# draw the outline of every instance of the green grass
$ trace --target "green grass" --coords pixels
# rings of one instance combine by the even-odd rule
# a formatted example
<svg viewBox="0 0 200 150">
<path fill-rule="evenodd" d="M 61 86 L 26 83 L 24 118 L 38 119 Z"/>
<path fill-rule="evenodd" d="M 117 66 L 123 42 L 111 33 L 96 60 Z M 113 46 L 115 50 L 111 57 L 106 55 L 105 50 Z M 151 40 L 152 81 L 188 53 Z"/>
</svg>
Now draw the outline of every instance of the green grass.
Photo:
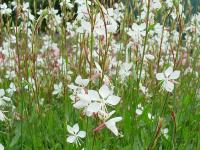
<svg viewBox="0 0 200 150">
<path fill-rule="evenodd" d="M 166 5 L 163 5 L 160 11 L 153 11 L 156 18 L 152 24 L 148 13 L 144 22 L 148 26 L 145 30 L 145 36 L 142 38 L 141 47 L 134 46 L 128 50 L 128 61 L 133 64 L 129 75 L 123 82 L 119 74 L 120 64 L 114 70 L 114 76 L 108 66 L 112 63 L 111 57 L 115 57 L 119 61 L 125 62 L 126 58 L 126 48 L 128 44 L 132 39 L 128 36 L 125 29 L 129 27 L 134 23 L 140 24 L 143 22 L 136 19 L 135 14 L 126 7 L 124 15 L 117 33 L 115 35 L 106 33 L 107 41 L 103 41 L 102 37 L 95 38 L 92 28 L 97 13 L 102 13 L 102 7 L 97 1 L 92 7 L 88 7 L 91 17 L 89 21 L 92 22 L 91 34 L 79 34 L 75 29 L 75 35 L 71 37 L 64 29 L 67 27 L 66 22 L 75 14 L 68 9 L 62 7 L 63 16 L 60 24 L 56 26 L 57 32 L 52 28 L 46 28 L 45 31 L 41 31 L 41 24 L 45 22 L 51 24 L 42 16 L 33 21 L 29 27 L 33 32 L 32 36 L 28 36 L 27 29 L 21 25 L 27 24 L 26 19 L 12 20 L 12 18 L 1 15 L 0 26 L 3 28 L 0 39 L 3 41 L 12 34 L 16 37 L 16 42 L 10 46 L 15 52 L 15 57 L 5 57 L 9 60 L 14 60 L 14 65 L 10 67 L 0 61 L 0 89 L 8 89 L 11 82 L 15 84 L 17 90 L 11 97 L 12 101 L 9 106 L 1 107 L 0 110 L 4 110 L 8 120 L 0 121 L 0 143 L 5 146 L 5 150 L 42 150 L 78 150 L 83 148 L 86 150 L 150 150 L 154 149 L 159 150 L 200 150 L 200 72 L 199 65 L 200 47 L 199 42 L 200 36 L 198 32 L 190 32 L 185 30 L 191 23 L 181 16 L 175 21 L 171 18 L 166 16 L 163 12 L 168 12 Z M 69 84 L 73 83 L 78 75 L 91 80 L 86 89 L 98 90 L 103 84 L 103 77 L 108 76 L 115 95 L 121 97 L 120 103 L 114 107 L 109 107 L 109 111 L 114 110 L 117 112 L 112 117 L 122 116 L 123 120 L 117 123 L 117 127 L 119 131 L 123 136 L 115 136 L 109 129 L 105 128 L 97 132 L 92 132 L 96 127 L 103 122 L 94 116 L 90 117 L 85 116 L 82 111 L 74 108 L 70 96 L 72 92 L 68 87 Z M 156 73 L 165 71 L 169 66 L 171 62 L 174 62 L 174 70 L 180 70 L 181 72 L 174 89 L 171 93 L 161 89 L 161 83 L 156 80 Z M 164 24 L 166 18 L 165 28 L 170 32 L 169 42 L 171 47 L 166 54 L 159 46 L 159 42 L 153 41 L 152 33 L 156 23 Z M 81 146 L 68 143 L 66 140 L 69 134 L 67 130 L 67 125 L 73 126 L 76 122 L 79 124 L 80 130 L 86 131 L 86 137 L 82 139 Z M 53 54 L 52 48 L 41 54 L 40 50 L 45 43 L 43 38 L 45 34 L 51 38 L 50 45 L 57 43 L 60 50 L 60 54 L 59 58 Z M 109 47 L 115 39 L 118 44 L 121 43 L 120 51 L 113 56 Z M 60 96 L 52 94 L 55 84 L 62 82 L 63 86 L 62 92 Z M 14 70 L 17 76 L 11 80 L 5 78 L 6 70 Z M 102 69 L 102 75 L 93 80 L 93 76 L 97 76 L 95 62 L 99 63 Z M 143 54 L 150 54 L 154 55 L 155 59 L 151 61 L 147 61 L 143 60 L 144 56 L 138 51 L 143 51 Z M 178 44 L 172 40 L 172 34 L 173 30 L 179 30 Z M 64 59 L 62 63 L 66 65 L 58 71 L 57 62 L 61 55 Z M 187 39 L 182 38 L 184 33 L 191 37 L 192 41 L 189 47 L 186 46 Z M 137 115 L 136 111 L 138 104 L 142 105 L 144 109 L 142 115 Z M 139 87 L 139 83 L 148 88 L 148 92 L 144 94 Z M 16 20 L 20 25 L 17 32 L 12 29 Z M 35 57 L 42 57 L 44 64 L 39 65 Z M 156 66 L 161 61 L 160 57 L 164 61 L 164 65 L 159 67 L 158 72 Z M 35 81 L 35 87 L 32 87 L 30 81 L 27 80 L 31 77 Z M 186 62 L 184 65 L 182 58 L 185 51 L 187 53 Z M 193 68 L 191 73 L 183 74 L 188 67 Z M 167 139 L 162 132 L 164 128 L 168 128 Z M 142 11 L 141 8 L 134 5 L 133 11 Z M 99 54 L 97 57 L 88 55 L 93 54 L 98 49 Z M 147 117 L 149 112 L 155 117 L 152 120 Z M 146 70 L 146 75 L 142 78 L 142 70 Z M 50 18 L 53 17 L 45 12 L 44 15 Z M 193 16 L 188 11 L 185 15 Z M 29 90 L 23 88 L 27 85 L 29 86 Z M 196 30 L 200 27 L 200 23 L 197 24 Z M 65 72 L 65 70 L 73 72 L 70 74 Z M 168 59 L 168 54 L 173 58 Z M 174 9 L 177 6 L 174 2 Z M 128 7 L 128 2 L 124 4 Z M 1 48 L 4 43 L 0 43 Z M 151 10 L 147 7 L 150 13 Z M 31 43 L 30 47 L 27 45 Z"/>
</svg>

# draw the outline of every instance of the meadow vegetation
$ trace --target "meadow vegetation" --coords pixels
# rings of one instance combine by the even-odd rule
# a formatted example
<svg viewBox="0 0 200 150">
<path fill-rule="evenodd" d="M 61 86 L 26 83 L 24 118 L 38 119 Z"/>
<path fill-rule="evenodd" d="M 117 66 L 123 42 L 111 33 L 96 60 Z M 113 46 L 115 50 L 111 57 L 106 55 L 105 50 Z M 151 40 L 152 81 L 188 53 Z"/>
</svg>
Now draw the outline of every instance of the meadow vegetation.
<svg viewBox="0 0 200 150">
<path fill-rule="evenodd" d="M 119 1 L 109 6 L 103 4 L 98 0 L 60 0 L 57 7 L 53 1 L 49 0 L 45 8 L 32 10 L 28 2 L 16 0 L 0 4 L 0 140 L 0 150 L 31 150 L 39 150 L 43 149 L 60 150 L 149 150 L 200 150 L 200 39 L 200 12 L 197 8 L 193 14 L 191 5 L 185 6 L 186 0 L 163 0 Z"/>
</svg>

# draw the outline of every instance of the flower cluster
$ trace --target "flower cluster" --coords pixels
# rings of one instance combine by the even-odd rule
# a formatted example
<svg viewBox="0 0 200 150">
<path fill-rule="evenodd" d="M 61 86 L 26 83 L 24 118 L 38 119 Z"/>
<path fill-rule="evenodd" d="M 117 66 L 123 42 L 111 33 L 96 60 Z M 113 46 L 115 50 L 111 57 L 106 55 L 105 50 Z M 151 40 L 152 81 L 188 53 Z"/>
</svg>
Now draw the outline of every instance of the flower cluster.
<svg viewBox="0 0 200 150">
<path fill-rule="evenodd" d="M 116 127 L 115 123 L 122 120 L 122 117 L 117 117 L 110 119 L 111 115 L 115 113 L 115 111 L 110 112 L 110 108 L 112 108 L 117 105 L 120 101 L 120 97 L 114 95 L 112 90 L 105 84 L 101 86 L 101 87 L 98 91 L 94 90 L 87 89 L 87 86 L 89 82 L 89 79 L 82 79 L 81 76 L 78 76 L 75 81 L 76 85 L 72 84 L 68 87 L 72 90 L 73 94 L 70 96 L 72 100 L 73 106 L 74 108 L 83 110 L 83 114 L 89 117 L 98 117 L 101 122 L 103 122 L 100 126 L 103 124 L 109 129 L 117 136 L 119 135 L 118 131 Z M 97 131 L 98 128 L 93 131 Z"/>
</svg>

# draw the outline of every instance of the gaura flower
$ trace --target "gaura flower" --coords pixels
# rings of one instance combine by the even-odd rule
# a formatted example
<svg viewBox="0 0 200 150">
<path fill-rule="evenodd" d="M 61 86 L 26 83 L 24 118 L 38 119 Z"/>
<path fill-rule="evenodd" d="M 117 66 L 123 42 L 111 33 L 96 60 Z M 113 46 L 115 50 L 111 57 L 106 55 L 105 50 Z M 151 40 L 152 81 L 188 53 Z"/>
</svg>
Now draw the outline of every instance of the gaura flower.
<svg viewBox="0 0 200 150">
<path fill-rule="evenodd" d="M 5 96 L 5 92 L 4 89 L 0 89 L 0 106 L 2 106 L 6 105 L 6 102 L 10 102 L 12 100 L 10 98 Z"/>
<path fill-rule="evenodd" d="M 6 91 L 11 97 L 14 93 L 15 91 L 16 93 L 16 88 L 14 83 L 12 82 L 11 82 L 8 89 Z"/>
<path fill-rule="evenodd" d="M 156 74 L 156 78 L 157 80 L 161 80 L 163 82 L 162 85 L 162 89 L 163 87 L 166 91 L 171 92 L 173 91 L 174 87 L 174 83 L 176 83 L 174 80 L 179 78 L 180 74 L 180 71 L 176 70 L 174 72 L 172 67 L 169 67 L 168 69 L 163 72 L 165 73 L 158 73 Z"/>
<path fill-rule="evenodd" d="M 137 106 L 136 113 L 138 116 L 142 114 L 144 109 L 141 104 L 138 104 Z"/>
<path fill-rule="evenodd" d="M 131 29 L 128 29 L 128 30 L 127 34 L 132 38 L 135 43 L 137 43 L 141 42 L 143 36 L 144 38 L 145 34 L 145 31 L 146 27 L 145 23 L 143 23 L 139 25 L 135 23 L 134 22 Z"/>
<path fill-rule="evenodd" d="M 80 145 L 81 145 L 80 140 L 81 142 L 81 138 L 85 138 L 86 136 L 86 132 L 84 131 L 79 131 L 79 126 L 80 125 L 76 124 L 72 127 L 68 125 L 67 124 L 67 129 L 70 134 L 67 139 L 67 142 L 70 143 L 74 143 Z"/>
<path fill-rule="evenodd" d="M 121 64 L 120 71 L 119 69 L 119 74 L 122 80 L 123 82 L 127 76 L 128 77 L 131 73 L 131 69 L 133 65 L 132 63 L 123 62 L 125 63 Z"/>
<path fill-rule="evenodd" d="M 103 121 L 103 123 L 98 126 L 98 127 L 93 130 L 94 132 L 99 131 L 105 127 L 107 127 L 114 135 L 118 136 L 120 135 L 116 126 L 116 123 L 122 120 L 122 117 L 115 117 L 111 119 L 109 119 L 115 112 L 116 111 L 112 111 L 109 113 L 102 111 L 100 111 L 99 114 L 100 117 Z"/>
<path fill-rule="evenodd" d="M 89 82 L 89 79 L 82 79 L 82 78 L 80 75 L 78 76 L 77 77 L 75 80 L 76 85 L 71 84 L 67 86 L 69 87 L 69 88 L 76 91 L 77 89 L 81 89 L 87 86 Z"/>
<path fill-rule="evenodd" d="M 60 95 L 61 94 L 63 85 L 62 82 L 59 82 L 59 84 L 54 84 L 54 91 L 51 93 L 54 95 L 58 95 L 56 94 Z"/>
<path fill-rule="evenodd" d="M 86 93 L 83 89 L 81 93 L 77 95 L 80 100 L 76 102 L 73 106 L 78 109 L 84 108 L 84 112 L 85 112 L 87 116 L 91 116 L 93 113 L 97 113 L 101 110 L 103 111 L 107 111 L 107 105 L 110 106 L 114 106 L 118 104 L 120 100 L 120 97 L 113 95 L 113 91 L 108 88 L 108 87 L 109 86 L 103 85 L 99 90 L 98 92 L 94 90 L 88 90 Z"/>
<path fill-rule="evenodd" d="M 161 133 L 163 134 L 166 139 L 168 139 L 168 128 L 163 128 L 165 129 L 161 129 Z"/>
<path fill-rule="evenodd" d="M 113 91 L 109 89 L 107 85 L 103 85 L 99 90 L 98 92 L 96 91 L 93 92 L 92 99 L 93 100 L 95 101 L 92 106 L 91 104 L 89 108 L 88 106 L 88 111 L 93 112 L 97 112 L 101 109 L 103 111 L 107 111 L 107 106 L 106 108 L 107 104 L 109 106 L 113 106 L 117 105 L 120 101 L 120 97 L 113 95 Z"/>
</svg>

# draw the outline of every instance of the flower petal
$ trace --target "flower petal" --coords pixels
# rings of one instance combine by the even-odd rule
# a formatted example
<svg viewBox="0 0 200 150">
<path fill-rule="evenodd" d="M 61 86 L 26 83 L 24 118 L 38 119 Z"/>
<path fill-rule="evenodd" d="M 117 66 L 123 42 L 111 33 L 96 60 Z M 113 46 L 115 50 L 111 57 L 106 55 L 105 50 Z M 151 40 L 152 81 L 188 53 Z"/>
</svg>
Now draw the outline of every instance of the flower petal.
<svg viewBox="0 0 200 150">
<path fill-rule="evenodd" d="M 119 103 L 120 99 L 120 97 L 113 95 L 112 95 L 108 97 L 106 101 L 107 104 L 113 105 L 117 105 Z"/>
<path fill-rule="evenodd" d="M 8 118 L 2 113 L 4 112 L 0 111 L 0 120 L 2 121 L 4 121 Z"/>
<path fill-rule="evenodd" d="M 84 131 L 80 131 L 77 136 L 81 138 L 84 138 L 86 136 L 86 132 Z"/>
<path fill-rule="evenodd" d="M 106 127 L 109 129 L 117 136 L 119 135 L 118 132 L 118 130 L 116 126 L 116 122 L 118 122 L 122 120 L 122 117 L 117 117 L 113 118 L 109 120 L 106 122 L 105 123 Z"/>
<path fill-rule="evenodd" d="M 165 81 L 163 84 L 164 88 L 169 92 L 172 92 L 174 88 L 174 83 L 170 81 Z"/>
<path fill-rule="evenodd" d="M 173 72 L 173 68 L 171 67 L 170 66 L 167 70 L 166 69 L 164 73 L 166 77 L 170 77 L 168 76 Z"/>
<path fill-rule="evenodd" d="M 0 150 L 4 150 L 4 147 L 1 143 L 0 146 Z"/>
<path fill-rule="evenodd" d="M 109 86 L 104 85 L 99 89 L 99 93 L 104 100 L 106 98 L 112 93 L 108 87 Z"/>
<path fill-rule="evenodd" d="M 85 86 L 84 87 L 88 85 L 89 81 L 89 79 L 82 79 L 80 75 L 76 78 L 75 83 L 81 86 Z"/>
<path fill-rule="evenodd" d="M 140 109 L 136 109 L 136 113 L 137 115 L 141 115 L 143 111 Z"/>
<path fill-rule="evenodd" d="M 94 90 L 88 90 L 88 94 L 91 100 L 97 101 L 100 100 L 100 97 L 98 92 Z"/>
<path fill-rule="evenodd" d="M 175 71 L 170 75 L 169 79 L 178 79 L 180 75 L 180 71 L 177 70 Z"/>
<path fill-rule="evenodd" d="M 72 127 L 68 125 L 67 124 L 67 129 L 70 134 L 74 134 L 74 131 Z"/>
<path fill-rule="evenodd" d="M 80 109 L 86 107 L 88 104 L 88 102 L 83 100 L 80 100 L 78 101 L 72 106 L 78 109 Z"/>
<path fill-rule="evenodd" d="M 71 136 L 68 137 L 67 140 L 68 143 L 74 143 L 76 140 L 76 136 L 71 135 Z"/>
<path fill-rule="evenodd" d="M 93 102 L 95 103 L 91 103 L 87 108 L 87 111 L 95 113 L 99 111 L 101 108 L 101 104 L 96 102 Z"/>
<path fill-rule="evenodd" d="M 164 74 L 162 73 L 157 73 L 156 75 L 156 79 L 159 80 L 164 80 L 165 78 Z"/>
</svg>

